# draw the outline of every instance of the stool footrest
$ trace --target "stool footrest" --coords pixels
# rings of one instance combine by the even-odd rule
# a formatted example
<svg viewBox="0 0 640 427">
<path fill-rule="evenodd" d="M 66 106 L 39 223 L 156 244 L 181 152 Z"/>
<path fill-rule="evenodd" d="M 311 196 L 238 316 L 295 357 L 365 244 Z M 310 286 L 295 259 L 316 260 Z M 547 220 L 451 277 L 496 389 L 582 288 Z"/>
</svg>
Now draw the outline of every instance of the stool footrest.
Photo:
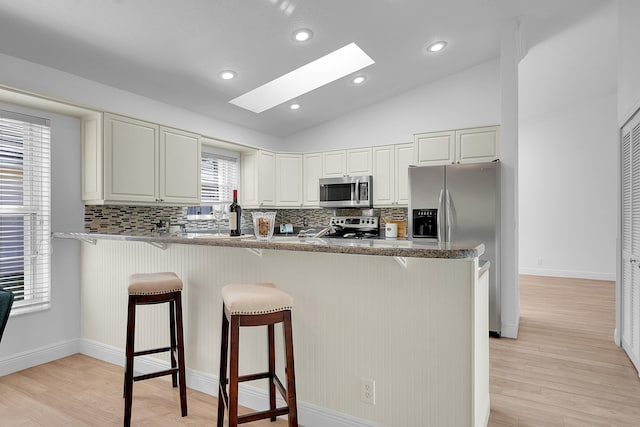
<svg viewBox="0 0 640 427">
<path fill-rule="evenodd" d="M 171 369 L 165 370 L 147 374 L 135 376 L 133 377 L 133 381 L 137 381 L 149 379 L 158 377 L 162 376 L 171 375 L 178 372 L 178 368 L 173 368 Z"/>
<path fill-rule="evenodd" d="M 133 353 L 134 357 L 151 354 L 154 354 L 164 352 L 171 351 L 172 347 L 165 347 L 163 348 L 151 349 L 142 351 L 138 351 Z"/>
<path fill-rule="evenodd" d="M 255 381 L 255 380 L 264 379 L 270 378 L 271 376 L 269 372 L 265 372 L 263 373 L 251 374 L 238 377 L 238 382 Z"/>
<path fill-rule="evenodd" d="M 284 407 L 282 408 L 277 408 L 274 410 L 268 410 L 257 412 L 251 414 L 243 415 L 238 416 L 238 424 L 245 423 L 278 416 L 286 415 L 290 412 L 288 407 Z"/>
</svg>

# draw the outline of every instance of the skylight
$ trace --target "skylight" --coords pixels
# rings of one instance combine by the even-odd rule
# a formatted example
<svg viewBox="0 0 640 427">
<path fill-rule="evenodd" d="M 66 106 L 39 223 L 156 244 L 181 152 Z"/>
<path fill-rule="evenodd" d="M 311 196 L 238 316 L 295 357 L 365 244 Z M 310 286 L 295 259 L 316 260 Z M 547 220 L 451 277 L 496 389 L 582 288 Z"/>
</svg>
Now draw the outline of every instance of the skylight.
<svg viewBox="0 0 640 427">
<path fill-rule="evenodd" d="M 343 47 L 246 93 L 228 102 L 256 113 L 260 113 L 318 88 L 375 63 L 369 56 L 353 42 Z"/>
</svg>

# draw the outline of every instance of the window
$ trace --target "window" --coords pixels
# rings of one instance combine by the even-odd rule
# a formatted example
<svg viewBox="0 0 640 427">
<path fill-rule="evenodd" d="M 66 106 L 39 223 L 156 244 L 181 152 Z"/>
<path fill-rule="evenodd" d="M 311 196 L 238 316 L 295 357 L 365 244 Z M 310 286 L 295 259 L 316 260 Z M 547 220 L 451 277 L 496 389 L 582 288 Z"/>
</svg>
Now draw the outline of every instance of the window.
<svg viewBox="0 0 640 427">
<path fill-rule="evenodd" d="M 218 203 L 231 203 L 233 190 L 238 188 L 239 162 L 237 153 L 229 152 L 225 152 L 207 146 L 203 146 L 201 160 L 201 205 L 208 205 Z"/>
<path fill-rule="evenodd" d="M 0 288 L 11 291 L 15 298 L 13 311 L 23 311 L 47 308 L 50 300 L 50 131 L 49 120 L 0 110 Z"/>
</svg>

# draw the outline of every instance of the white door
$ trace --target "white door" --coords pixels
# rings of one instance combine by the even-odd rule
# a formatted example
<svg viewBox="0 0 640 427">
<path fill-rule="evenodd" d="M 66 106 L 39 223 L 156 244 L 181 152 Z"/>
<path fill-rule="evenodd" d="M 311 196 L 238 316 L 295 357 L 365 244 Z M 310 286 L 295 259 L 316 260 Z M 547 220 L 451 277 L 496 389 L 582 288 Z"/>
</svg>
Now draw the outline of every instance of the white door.
<svg viewBox="0 0 640 427">
<path fill-rule="evenodd" d="M 277 206 L 292 207 L 298 207 L 302 205 L 303 182 L 302 161 L 302 154 L 278 153 L 276 156 L 276 188 Z"/>
<path fill-rule="evenodd" d="M 160 201 L 168 203 L 180 203 L 196 205 L 200 203 L 200 144 L 198 135 L 174 129 L 162 127 L 160 142 Z"/>
<path fill-rule="evenodd" d="M 640 114 L 636 113 L 634 117 L 621 129 L 621 140 L 622 192 L 621 197 L 622 225 L 621 270 L 622 274 L 621 289 L 621 340 L 622 346 L 636 367 L 640 372 Z"/>
<path fill-rule="evenodd" d="M 391 205 L 395 203 L 395 176 L 394 172 L 395 158 L 395 150 L 392 144 L 387 146 L 378 146 L 373 148 L 373 186 L 374 206 Z"/>
</svg>

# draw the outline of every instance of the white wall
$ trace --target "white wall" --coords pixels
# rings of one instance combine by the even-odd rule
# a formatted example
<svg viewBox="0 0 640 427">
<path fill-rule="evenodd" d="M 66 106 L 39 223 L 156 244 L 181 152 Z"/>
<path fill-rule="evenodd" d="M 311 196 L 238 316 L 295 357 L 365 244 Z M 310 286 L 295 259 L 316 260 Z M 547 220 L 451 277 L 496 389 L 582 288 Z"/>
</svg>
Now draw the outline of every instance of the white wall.
<svg viewBox="0 0 640 427">
<path fill-rule="evenodd" d="M 617 207 L 616 51 L 609 48 L 616 44 L 616 7 L 609 5 L 561 33 L 531 48 L 520 65 L 519 178 L 520 210 L 520 273 L 530 274 L 612 280 L 615 276 Z"/>
<path fill-rule="evenodd" d="M 52 280 L 52 295 L 51 308 L 47 310 L 10 317 L 0 347 L 0 375 L 77 352 L 80 335 L 80 247 L 79 242 L 54 240 L 53 245 L 51 274 Z M 80 124 L 78 119 L 18 107 L 0 103 L 0 108 L 51 119 L 51 169 L 52 177 L 51 198 L 52 202 L 51 217 L 53 231 L 82 230 L 84 210 L 80 197 Z"/>
<path fill-rule="evenodd" d="M 628 119 L 632 113 L 640 107 L 640 52 L 638 48 L 640 45 L 640 25 L 637 24 L 640 17 L 640 3 L 636 0 L 618 0 L 618 24 L 619 28 L 618 39 L 618 52 L 619 58 L 618 81 L 618 122 L 620 126 Z"/>
<path fill-rule="evenodd" d="M 492 60 L 408 92 L 404 93 L 337 119 L 291 136 L 285 140 L 285 148 L 291 151 L 317 151 L 408 142 L 412 142 L 415 133 L 500 124 L 499 77 L 498 60 Z"/>
<path fill-rule="evenodd" d="M 6 55 L 0 54 L 0 85 L 3 85 L 102 111 L 108 111 L 195 132 L 220 140 L 275 150 L 282 150 L 282 139 L 254 131 L 151 99 L 51 68 Z"/>
</svg>

